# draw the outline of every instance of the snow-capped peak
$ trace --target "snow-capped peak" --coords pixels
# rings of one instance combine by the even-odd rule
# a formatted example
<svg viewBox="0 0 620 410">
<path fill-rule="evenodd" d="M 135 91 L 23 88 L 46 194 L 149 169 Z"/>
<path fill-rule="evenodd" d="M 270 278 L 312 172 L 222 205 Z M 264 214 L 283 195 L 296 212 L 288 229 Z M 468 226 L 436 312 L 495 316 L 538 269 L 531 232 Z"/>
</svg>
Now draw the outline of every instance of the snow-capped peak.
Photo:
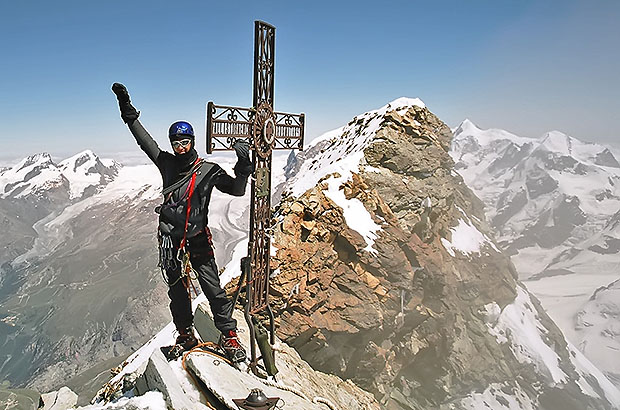
<svg viewBox="0 0 620 410">
<path fill-rule="evenodd" d="M 494 141 L 501 140 L 508 140 L 519 145 L 536 141 L 536 139 L 531 138 L 521 137 L 501 129 L 483 129 L 479 127 L 469 119 L 464 119 L 454 132 L 453 143 L 458 145 L 460 141 L 475 140 L 479 146 L 485 146 Z"/>
<path fill-rule="evenodd" d="M 75 155 L 60 162 L 59 168 L 63 174 L 70 182 L 70 198 L 77 198 L 84 195 L 86 189 L 90 187 L 96 187 L 111 181 L 118 172 L 119 164 L 115 163 L 110 167 L 106 167 L 101 161 L 98 156 L 90 150 L 85 150 Z"/>
<path fill-rule="evenodd" d="M 48 153 L 39 153 L 27 157 L 14 166 L 3 171 L 0 175 L 0 197 L 15 196 L 24 196 L 41 190 L 45 190 L 62 185 L 64 181 L 62 174 Z"/>
<path fill-rule="evenodd" d="M 362 119 L 377 118 L 382 116 L 391 111 L 395 111 L 402 115 L 405 112 L 411 107 L 416 106 L 422 108 L 426 107 L 424 102 L 420 98 L 403 97 L 399 97 L 378 109 L 372 110 L 354 117 L 347 126 L 341 127 L 327 132 L 312 140 L 308 147 L 309 148 L 317 145 L 322 141 L 338 139 L 345 132 L 349 130 L 351 125 L 357 123 Z M 365 134 L 369 136 L 375 132 L 379 124 L 376 124 L 376 127 L 370 132 Z"/>
<path fill-rule="evenodd" d="M 16 165 L 5 170 L 0 173 L 0 196 L 5 197 L 9 196 L 20 197 L 63 186 L 68 187 L 70 199 L 78 198 L 84 195 L 86 190 L 90 188 L 89 194 L 95 191 L 99 186 L 104 185 L 111 181 L 117 173 L 121 165 L 113 161 L 110 166 L 104 165 L 98 157 L 90 150 L 86 150 L 55 164 L 48 153 L 40 153 L 29 156 L 21 161 Z"/>
<path fill-rule="evenodd" d="M 341 185 L 352 178 L 352 174 L 358 172 L 364 157 L 364 149 L 370 145 L 381 125 L 385 120 L 386 113 L 393 112 L 404 116 L 412 107 L 425 108 L 425 104 L 418 98 L 400 97 L 377 109 L 356 116 L 346 125 L 326 133 L 313 140 L 304 153 L 299 156 L 304 159 L 294 174 L 287 182 L 287 190 L 295 196 L 299 196 L 316 186 L 322 178 L 327 186 L 324 193 L 343 209 L 345 219 L 350 226 L 356 226 L 356 230 L 362 235 L 368 245 L 366 251 L 374 252 L 372 246 L 376 237 L 376 232 L 381 228 L 372 219 L 360 201 L 354 198 L 347 199 L 342 191 Z M 295 160 L 290 160 L 288 169 L 296 168 Z M 331 177 L 324 179 L 327 174 Z"/>
<path fill-rule="evenodd" d="M 39 153 L 31 155 L 27 157 L 18 163 L 14 168 L 16 172 L 29 168 L 30 169 L 38 166 L 42 167 L 46 167 L 54 165 L 53 161 L 49 153 L 43 152 L 44 153 Z"/>
<path fill-rule="evenodd" d="M 385 110 L 385 112 L 392 110 L 399 110 L 413 106 L 417 106 L 421 108 L 425 108 L 426 106 L 422 100 L 418 98 L 412 98 L 403 96 L 396 99 L 392 101 L 385 106 L 378 110 L 379 111 Z"/>
<path fill-rule="evenodd" d="M 573 138 L 559 131 L 549 131 L 542 137 L 541 146 L 549 150 L 550 151 L 559 153 L 563 155 L 572 155 L 572 150 Z"/>
<path fill-rule="evenodd" d="M 351 172 L 357 172 L 359 164 L 363 156 L 363 150 L 370 142 L 383 121 L 384 114 L 393 111 L 403 115 L 409 108 L 415 106 L 424 108 L 425 104 L 418 98 L 399 97 L 378 109 L 366 112 L 355 117 L 345 126 L 327 132 L 313 140 L 309 145 L 306 152 L 311 153 L 320 146 L 329 146 L 329 149 L 321 150 L 306 160 L 297 173 L 300 177 L 294 177 L 288 184 L 293 194 L 299 196 L 309 189 L 315 186 L 322 177 L 329 174 L 338 173 L 345 181 L 351 176 Z"/>
<path fill-rule="evenodd" d="M 456 134 L 457 133 L 475 133 L 481 131 L 481 129 L 477 126 L 470 120 L 466 117 L 453 132 Z"/>
<path fill-rule="evenodd" d="M 89 164 L 89 163 L 93 165 L 99 160 L 98 156 L 94 154 L 91 150 L 87 149 L 79 153 L 60 162 L 59 166 L 64 169 L 69 169 L 71 168 L 75 171 L 78 167 L 82 167 Z"/>
</svg>

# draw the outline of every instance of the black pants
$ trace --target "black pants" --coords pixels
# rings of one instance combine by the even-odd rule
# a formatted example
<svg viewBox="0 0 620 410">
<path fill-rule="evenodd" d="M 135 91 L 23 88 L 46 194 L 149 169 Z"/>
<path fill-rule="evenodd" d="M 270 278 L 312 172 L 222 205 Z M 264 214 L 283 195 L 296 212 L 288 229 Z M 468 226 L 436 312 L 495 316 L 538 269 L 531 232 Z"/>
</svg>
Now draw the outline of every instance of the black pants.
<svg viewBox="0 0 620 410">
<path fill-rule="evenodd" d="M 236 330 L 236 321 L 232 317 L 232 302 L 220 285 L 218 268 L 214 257 L 210 239 L 204 232 L 194 237 L 188 239 L 186 247 L 190 254 L 190 261 L 197 275 L 200 286 L 209 303 L 217 329 L 224 333 L 230 330 Z M 193 314 L 189 295 L 184 283 L 185 278 L 178 280 L 181 273 L 180 261 L 175 268 L 166 270 L 167 279 L 169 283 L 177 282 L 169 288 L 168 293 L 173 321 L 177 329 L 185 329 L 193 324 Z"/>
</svg>

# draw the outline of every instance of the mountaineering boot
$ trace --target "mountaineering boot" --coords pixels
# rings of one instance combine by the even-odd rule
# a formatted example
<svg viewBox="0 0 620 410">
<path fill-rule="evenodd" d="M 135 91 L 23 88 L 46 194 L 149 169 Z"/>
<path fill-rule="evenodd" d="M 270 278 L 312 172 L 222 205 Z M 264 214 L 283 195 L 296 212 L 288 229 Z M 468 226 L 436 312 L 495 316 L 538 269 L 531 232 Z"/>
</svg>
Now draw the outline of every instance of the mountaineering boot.
<svg viewBox="0 0 620 410">
<path fill-rule="evenodd" d="M 198 341 L 194 334 L 194 330 L 192 326 L 186 328 L 180 329 L 176 329 L 179 333 L 173 346 L 165 346 L 160 349 L 164 354 L 168 361 L 175 360 L 194 347 L 198 345 Z"/>
<path fill-rule="evenodd" d="M 226 355 L 233 363 L 237 363 L 245 361 L 246 357 L 246 353 L 239 341 L 237 334 L 235 330 L 229 330 L 221 335 L 219 344 L 220 348 L 224 351 Z"/>
<path fill-rule="evenodd" d="M 177 336 L 175 344 L 182 347 L 186 351 L 190 350 L 197 345 L 198 345 L 198 341 L 194 335 L 194 330 L 192 326 L 183 329 L 179 329 L 179 335 Z"/>
</svg>

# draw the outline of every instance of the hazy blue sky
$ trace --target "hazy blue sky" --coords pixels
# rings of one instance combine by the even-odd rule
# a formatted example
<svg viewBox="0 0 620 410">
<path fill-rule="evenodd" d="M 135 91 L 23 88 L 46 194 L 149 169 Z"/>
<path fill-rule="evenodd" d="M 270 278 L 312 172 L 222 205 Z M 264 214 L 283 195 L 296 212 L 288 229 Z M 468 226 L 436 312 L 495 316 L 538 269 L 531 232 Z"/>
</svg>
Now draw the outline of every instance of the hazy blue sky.
<svg viewBox="0 0 620 410">
<path fill-rule="evenodd" d="M 526 136 L 539 136 L 553 128 L 589 141 L 612 142 L 618 137 L 620 81 L 620 1 L 485 1 L 479 0 L 374 2 L 356 1 L 255 1 L 251 2 L 163 1 L 24 1 L 0 1 L 0 51 L 0 123 L 1 159 L 45 151 L 61 157 L 89 148 L 99 153 L 136 150 L 135 143 L 119 117 L 117 105 L 109 86 L 116 81 L 125 83 L 146 127 L 163 144 L 169 123 L 182 118 L 192 122 L 204 148 L 205 103 L 210 100 L 222 104 L 249 106 L 251 101 L 254 20 L 260 19 L 277 26 L 275 104 L 277 111 L 306 112 L 308 140 L 347 122 L 356 114 L 379 107 L 400 96 L 418 97 L 451 127 L 468 117 L 483 128 L 498 127 Z"/>
</svg>

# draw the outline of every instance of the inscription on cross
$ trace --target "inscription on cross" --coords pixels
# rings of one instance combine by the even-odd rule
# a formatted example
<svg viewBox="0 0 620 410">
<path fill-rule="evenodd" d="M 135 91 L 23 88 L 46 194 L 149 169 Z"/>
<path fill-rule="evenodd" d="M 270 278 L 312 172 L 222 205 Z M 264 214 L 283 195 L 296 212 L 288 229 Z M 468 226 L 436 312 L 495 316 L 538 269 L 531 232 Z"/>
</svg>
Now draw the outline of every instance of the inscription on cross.
<svg viewBox="0 0 620 410">
<path fill-rule="evenodd" d="M 269 305 L 270 247 L 269 229 L 271 221 L 271 175 L 272 151 L 280 149 L 303 149 L 305 115 L 274 112 L 275 27 L 262 21 L 255 21 L 253 99 L 252 108 L 246 108 L 216 105 L 209 101 L 207 108 L 207 152 L 230 150 L 237 139 L 243 139 L 248 141 L 253 152 L 252 156 L 255 177 L 252 181 L 250 224 L 248 255 L 239 285 L 241 286 L 244 275 L 246 280 L 246 301 L 245 314 L 250 330 L 252 370 L 256 370 L 256 337 L 252 319 L 253 315 L 267 310 L 270 320 L 270 333 L 271 345 L 275 342 L 274 337 L 273 314 Z"/>
</svg>

